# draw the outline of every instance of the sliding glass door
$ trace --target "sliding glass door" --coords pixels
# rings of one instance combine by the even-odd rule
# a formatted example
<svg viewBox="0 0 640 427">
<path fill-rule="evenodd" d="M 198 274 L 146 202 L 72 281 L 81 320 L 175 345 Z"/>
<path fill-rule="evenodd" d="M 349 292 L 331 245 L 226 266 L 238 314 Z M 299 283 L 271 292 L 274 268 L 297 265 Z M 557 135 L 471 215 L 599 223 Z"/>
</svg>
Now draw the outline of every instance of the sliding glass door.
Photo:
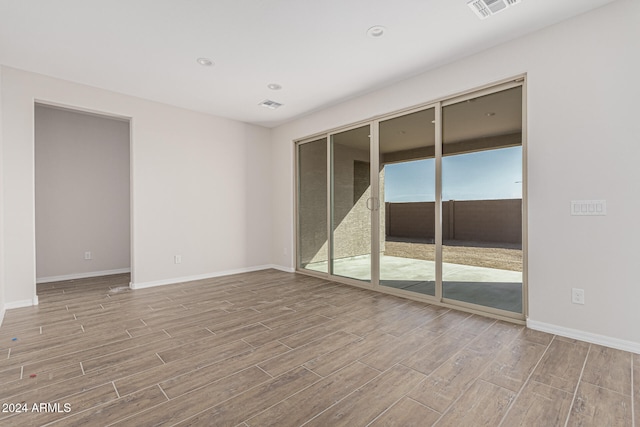
<svg viewBox="0 0 640 427">
<path fill-rule="evenodd" d="M 444 100 L 405 112 L 380 118 L 364 125 L 342 129 L 297 145 L 298 187 L 297 209 L 298 241 L 298 269 L 322 274 L 327 277 L 395 294 L 490 312 L 504 317 L 521 318 L 524 312 L 523 231 L 523 81 L 514 81 L 501 86 L 465 96 Z"/>
<path fill-rule="evenodd" d="M 330 258 L 332 274 L 343 277 L 367 282 L 371 282 L 372 225 L 372 212 L 375 201 L 372 193 L 371 178 L 371 149 L 370 124 L 330 135 L 331 156 L 330 161 L 331 204 L 330 213 L 331 235 Z"/>
<path fill-rule="evenodd" d="M 523 311 L 522 281 L 522 89 L 518 87 L 445 105 L 442 110 L 443 133 L 442 138 L 442 276 L 443 298 L 518 313 Z"/>
<path fill-rule="evenodd" d="M 436 277 L 435 248 L 436 227 L 435 154 L 436 141 L 435 134 L 435 108 L 433 107 L 387 119 L 379 122 L 379 165 L 380 209 L 379 213 L 380 223 L 380 276 L 379 284 L 383 286 L 417 293 L 425 295 L 435 296 Z"/>
<path fill-rule="evenodd" d="M 327 189 L 327 145 L 326 138 L 321 138 L 297 145 L 297 212 L 297 262 L 298 268 L 324 273 L 328 273 L 328 232 L 327 209 L 328 204 Z"/>
</svg>

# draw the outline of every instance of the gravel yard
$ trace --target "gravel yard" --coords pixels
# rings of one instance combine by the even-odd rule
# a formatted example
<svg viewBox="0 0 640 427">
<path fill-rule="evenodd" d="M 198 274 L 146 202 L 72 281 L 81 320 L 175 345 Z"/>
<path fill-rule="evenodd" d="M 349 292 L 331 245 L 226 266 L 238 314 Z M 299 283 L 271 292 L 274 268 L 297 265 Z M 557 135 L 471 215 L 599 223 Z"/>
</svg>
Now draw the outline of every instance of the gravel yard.
<svg viewBox="0 0 640 427">
<path fill-rule="evenodd" d="M 443 249 L 443 262 L 516 271 L 522 271 L 522 251 L 519 245 L 472 242 L 444 242 Z M 385 241 L 385 255 L 425 260 L 435 260 L 435 247 L 434 243 L 409 241 L 401 239 L 394 239 Z"/>
</svg>

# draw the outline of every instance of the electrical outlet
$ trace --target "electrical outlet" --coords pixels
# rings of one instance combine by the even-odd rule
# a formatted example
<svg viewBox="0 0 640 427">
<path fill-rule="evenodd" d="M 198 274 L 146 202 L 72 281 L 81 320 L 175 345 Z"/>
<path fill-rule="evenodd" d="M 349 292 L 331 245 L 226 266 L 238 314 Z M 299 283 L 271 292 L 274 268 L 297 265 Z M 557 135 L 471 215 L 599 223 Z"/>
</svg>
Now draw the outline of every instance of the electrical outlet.
<svg viewBox="0 0 640 427">
<path fill-rule="evenodd" d="M 90 251 L 86 251 L 84 254 L 84 259 L 86 260 L 90 260 L 92 259 L 92 255 Z"/>
<path fill-rule="evenodd" d="M 585 304 L 585 300 L 584 289 L 572 288 L 572 303 L 577 304 Z"/>
<path fill-rule="evenodd" d="M 174 263 L 177 264 L 181 264 L 182 260 L 182 259 L 181 255 L 175 255 L 174 258 Z"/>
</svg>

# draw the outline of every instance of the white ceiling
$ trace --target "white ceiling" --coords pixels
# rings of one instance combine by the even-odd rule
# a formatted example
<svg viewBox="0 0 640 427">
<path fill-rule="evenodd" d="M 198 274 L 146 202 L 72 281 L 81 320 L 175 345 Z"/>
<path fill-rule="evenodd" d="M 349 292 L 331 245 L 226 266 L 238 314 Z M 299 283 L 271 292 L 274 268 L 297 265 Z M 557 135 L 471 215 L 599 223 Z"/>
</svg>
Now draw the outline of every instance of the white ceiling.
<svg viewBox="0 0 640 427">
<path fill-rule="evenodd" d="M 603 5 L 614 0 L 526 0 L 486 20 L 479 20 L 463 0 L 0 0 L 0 64 L 216 115 L 271 127 L 300 116 L 455 60 Z M 366 30 L 375 25 L 385 26 L 388 32 L 381 38 L 367 37 Z M 270 110 L 257 105 L 267 98 L 284 104 L 279 110 Z M 198 57 L 209 57 L 216 65 L 206 68 L 195 62 Z M 268 83 L 278 83 L 283 87 L 279 92 L 268 89 Z"/>
</svg>

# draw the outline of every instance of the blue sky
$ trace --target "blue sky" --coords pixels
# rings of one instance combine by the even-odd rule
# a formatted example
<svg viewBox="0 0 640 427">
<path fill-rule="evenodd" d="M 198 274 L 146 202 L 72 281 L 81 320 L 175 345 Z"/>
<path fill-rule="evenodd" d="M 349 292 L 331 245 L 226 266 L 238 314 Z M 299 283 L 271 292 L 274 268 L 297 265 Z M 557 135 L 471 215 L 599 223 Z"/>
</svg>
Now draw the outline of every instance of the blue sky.
<svg viewBox="0 0 640 427">
<path fill-rule="evenodd" d="M 442 161 L 443 173 L 443 200 L 472 200 L 495 199 L 510 199 L 522 197 L 522 147 L 512 147 L 444 157 Z M 385 165 L 385 201 L 390 202 L 435 201 L 435 159 L 430 159 Z"/>
</svg>

